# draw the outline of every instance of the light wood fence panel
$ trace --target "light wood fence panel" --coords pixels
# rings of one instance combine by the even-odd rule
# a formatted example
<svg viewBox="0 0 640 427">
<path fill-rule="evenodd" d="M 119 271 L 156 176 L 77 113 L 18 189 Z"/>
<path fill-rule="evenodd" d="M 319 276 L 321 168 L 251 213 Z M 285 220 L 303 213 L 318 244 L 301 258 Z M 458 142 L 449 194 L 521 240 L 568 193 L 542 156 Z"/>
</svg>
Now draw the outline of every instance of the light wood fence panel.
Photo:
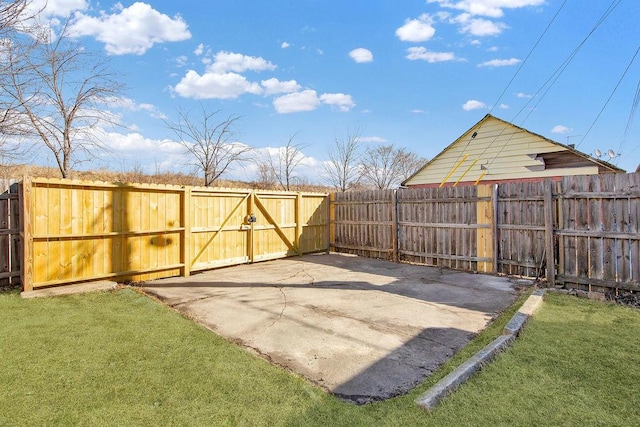
<svg viewBox="0 0 640 427">
<path fill-rule="evenodd" d="M 144 186 L 50 179 L 32 179 L 31 184 L 31 203 L 29 209 L 32 231 L 32 261 L 33 266 L 32 287 L 38 287 L 117 277 L 121 280 L 146 280 L 178 274 L 183 265 L 180 261 L 180 243 L 184 230 L 181 212 L 182 188 L 174 186 Z"/>
<path fill-rule="evenodd" d="M 278 192 L 155 185 L 121 184 L 53 179 L 25 178 L 22 185 L 24 215 L 27 219 L 21 231 L 25 237 L 23 283 L 24 290 L 101 279 L 114 278 L 120 281 L 140 281 L 180 275 L 188 276 L 191 272 L 223 266 L 328 250 L 328 194 Z M 256 222 L 247 220 L 253 215 Z"/>
<path fill-rule="evenodd" d="M 246 223 L 246 218 L 249 213 L 249 201 L 251 194 L 251 190 L 223 190 L 198 187 L 191 190 L 189 215 L 191 216 L 190 240 L 191 270 L 198 271 L 222 266 L 239 264 L 249 262 L 249 227 Z"/>
</svg>

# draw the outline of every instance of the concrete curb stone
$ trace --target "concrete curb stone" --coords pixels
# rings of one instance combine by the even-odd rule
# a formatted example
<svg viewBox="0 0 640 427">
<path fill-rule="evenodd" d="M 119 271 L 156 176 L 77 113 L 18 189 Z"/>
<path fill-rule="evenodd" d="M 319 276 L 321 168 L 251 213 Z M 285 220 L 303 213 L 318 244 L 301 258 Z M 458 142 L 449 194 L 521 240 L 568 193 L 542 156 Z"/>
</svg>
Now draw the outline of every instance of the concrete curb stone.
<svg viewBox="0 0 640 427">
<path fill-rule="evenodd" d="M 466 361 L 423 394 L 416 400 L 416 404 L 429 411 L 431 411 L 441 400 L 454 391 L 485 365 L 495 358 L 498 353 L 504 350 L 513 343 L 528 320 L 532 316 L 542 303 L 545 290 L 539 289 L 533 292 L 504 328 L 503 334 L 494 340 Z"/>
</svg>

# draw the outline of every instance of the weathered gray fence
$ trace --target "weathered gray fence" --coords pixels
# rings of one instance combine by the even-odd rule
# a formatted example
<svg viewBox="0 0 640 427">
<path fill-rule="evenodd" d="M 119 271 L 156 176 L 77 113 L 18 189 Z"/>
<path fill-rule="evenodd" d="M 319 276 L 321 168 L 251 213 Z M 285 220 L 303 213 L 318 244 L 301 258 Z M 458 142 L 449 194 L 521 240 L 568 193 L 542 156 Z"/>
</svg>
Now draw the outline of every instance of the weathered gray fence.
<svg viewBox="0 0 640 427">
<path fill-rule="evenodd" d="M 640 290 L 640 174 L 610 174 L 590 176 L 566 177 L 559 181 L 508 183 L 491 186 L 410 189 L 376 192 L 349 192 L 332 195 L 331 245 L 334 250 L 360 255 L 470 271 L 499 273 L 527 277 L 546 277 L 550 283 L 584 288 Z"/>
<path fill-rule="evenodd" d="M 11 287 L 20 283 L 21 264 L 20 253 L 20 221 L 19 184 L 15 181 L 2 179 L 0 182 L 1 193 L 0 191 L 0 286 L 5 287 Z"/>
</svg>

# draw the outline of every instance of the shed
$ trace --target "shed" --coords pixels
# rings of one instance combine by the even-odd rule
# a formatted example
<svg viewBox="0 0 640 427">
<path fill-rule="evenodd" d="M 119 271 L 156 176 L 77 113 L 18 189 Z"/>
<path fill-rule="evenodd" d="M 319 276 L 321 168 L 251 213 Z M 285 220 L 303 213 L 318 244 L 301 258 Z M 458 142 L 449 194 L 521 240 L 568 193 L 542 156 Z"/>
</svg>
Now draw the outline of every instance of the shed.
<svg viewBox="0 0 640 427">
<path fill-rule="evenodd" d="M 576 150 L 573 146 L 559 143 L 488 114 L 405 181 L 401 185 L 409 187 L 425 187 L 485 184 L 504 182 L 538 181 L 547 178 L 557 178 L 572 175 L 588 175 L 610 173 L 621 173 L 625 171 L 607 162 Z"/>
</svg>

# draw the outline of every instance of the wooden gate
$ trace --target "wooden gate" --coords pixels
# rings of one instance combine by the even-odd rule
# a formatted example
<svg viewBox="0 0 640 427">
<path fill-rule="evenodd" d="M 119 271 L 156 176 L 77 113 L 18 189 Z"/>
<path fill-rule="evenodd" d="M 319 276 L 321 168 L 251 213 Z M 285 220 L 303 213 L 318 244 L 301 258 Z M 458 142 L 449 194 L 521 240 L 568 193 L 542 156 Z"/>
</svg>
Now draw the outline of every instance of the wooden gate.
<svg viewBox="0 0 640 427">
<path fill-rule="evenodd" d="M 25 212 L 23 260 L 23 289 L 28 291 L 35 288 L 110 278 L 120 281 L 140 281 L 180 275 L 188 276 L 191 272 L 324 250 L 328 250 L 328 198 L 327 194 L 259 191 L 247 189 L 215 189 L 202 187 L 126 184 L 51 179 L 25 178 L 23 182 L 23 208 Z"/>
<path fill-rule="evenodd" d="M 199 188 L 192 188 L 190 192 L 189 226 L 191 238 L 189 244 L 191 264 L 190 271 L 197 271 L 219 267 L 261 261 L 312 252 L 326 250 L 328 246 L 327 230 L 328 218 L 327 196 L 323 194 L 240 190 L 230 190 Z"/>
</svg>

